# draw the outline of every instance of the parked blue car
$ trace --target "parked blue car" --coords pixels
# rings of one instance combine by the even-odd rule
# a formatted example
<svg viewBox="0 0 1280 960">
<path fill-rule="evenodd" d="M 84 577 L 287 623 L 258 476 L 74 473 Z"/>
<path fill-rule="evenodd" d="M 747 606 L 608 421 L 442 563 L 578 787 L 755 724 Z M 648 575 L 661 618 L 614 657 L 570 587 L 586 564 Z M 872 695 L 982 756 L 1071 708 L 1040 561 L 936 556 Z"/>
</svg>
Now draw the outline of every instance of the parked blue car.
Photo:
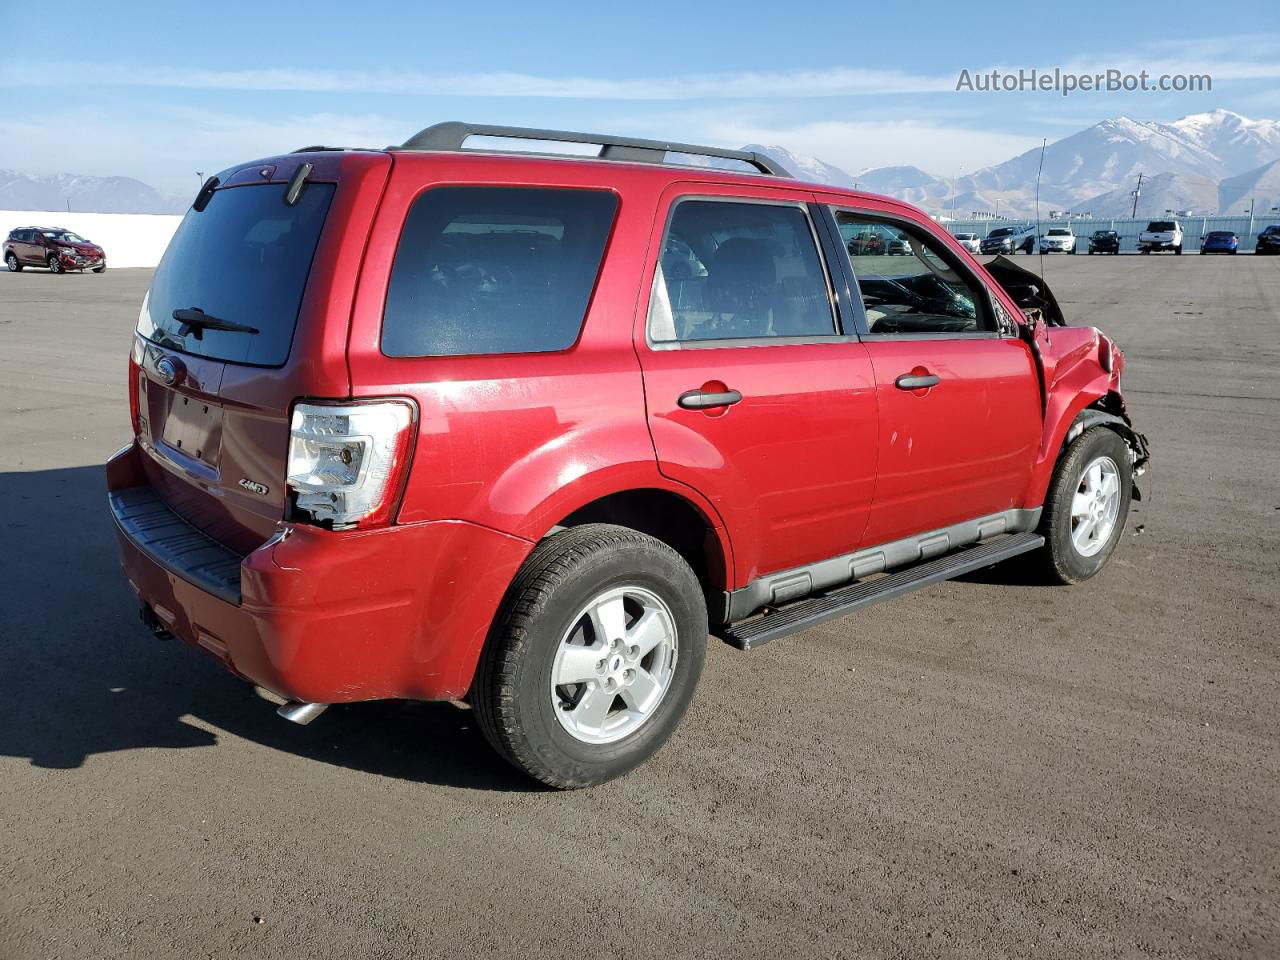
<svg viewBox="0 0 1280 960">
<path fill-rule="evenodd" d="M 1238 250 L 1238 236 L 1230 231 L 1213 231 L 1202 237 L 1200 254 L 1219 253 L 1236 254 Z"/>
</svg>

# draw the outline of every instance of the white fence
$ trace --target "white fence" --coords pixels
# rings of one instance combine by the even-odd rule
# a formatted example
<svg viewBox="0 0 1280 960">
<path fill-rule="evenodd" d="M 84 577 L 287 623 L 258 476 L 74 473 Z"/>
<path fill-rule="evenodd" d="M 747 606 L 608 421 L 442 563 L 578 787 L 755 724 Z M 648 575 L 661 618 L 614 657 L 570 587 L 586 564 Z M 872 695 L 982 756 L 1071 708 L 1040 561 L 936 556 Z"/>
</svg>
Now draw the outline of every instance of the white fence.
<svg viewBox="0 0 1280 960">
<path fill-rule="evenodd" d="M 1096 230 L 1115 230 L 1120 236 L 1122 252 L 1137 252 L 1137 236 L 1152 220 L 1171 219 L 1180 223 L 1184 231 L 1184 251 L 1191 252 L 1198 251 L 1201 237 L 1211 231 L 1232 231 L 1238 235 L 1240 252 L 1253 252 L 1257 236 L 1267 226 L 1280 223 L 1280 215 L 1256 216 L 1251 218 L 1247 216 L 1232 216 L 1146 217 L 1138 219 L 1103 218 L 1059 220 L 1043 219 L 1039 221 L 1039 231 L 1042 236 L 1050 227 L 1070 227 L 1079 240 L 1076 247 L 1081 254 L 1087 251 L 1086 238 Z M 1034 223 L 1032 220 L 1002 219 L 951 220 L 942 224 L 950 233 L 975 233 L 982 239 L 992 230 L 1002 226 Z"/>
<path fill-rule="evenodd" d="M 13 229 L 23 227 L 58 227 L 67 229 L 104 248 L 109 268 L 140 267 L 156 267 L 182 218 L 177 215 L 109 214 L 0 210 L 0 240 Z"/>
</svg>

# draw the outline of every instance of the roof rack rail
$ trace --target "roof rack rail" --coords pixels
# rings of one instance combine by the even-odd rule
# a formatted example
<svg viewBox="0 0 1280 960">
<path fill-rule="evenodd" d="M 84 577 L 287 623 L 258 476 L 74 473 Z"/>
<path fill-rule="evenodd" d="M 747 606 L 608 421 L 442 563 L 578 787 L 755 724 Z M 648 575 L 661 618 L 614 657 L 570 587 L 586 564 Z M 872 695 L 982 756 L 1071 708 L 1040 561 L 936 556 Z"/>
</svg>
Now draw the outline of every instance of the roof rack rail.
<svg viewBox="0 0 1280 960">
<path fill-rule="evenodd" d="M 791 174 L 774 161 L 760 153 L 681 143 L 544 129 L 476 124 L 453 121 L 439 123 L 422 130 L 395 149 L 416 150 L 462 151 L 464 142 L 471 136 L 480 136 L 573 143 L 600 144 L 601 150 L 596 159 L 663 164 L 668 153 L 679 153 L 740 161 L 753 167 L 761 173 L 776 177 L 791 178 Z"/>
</svg>

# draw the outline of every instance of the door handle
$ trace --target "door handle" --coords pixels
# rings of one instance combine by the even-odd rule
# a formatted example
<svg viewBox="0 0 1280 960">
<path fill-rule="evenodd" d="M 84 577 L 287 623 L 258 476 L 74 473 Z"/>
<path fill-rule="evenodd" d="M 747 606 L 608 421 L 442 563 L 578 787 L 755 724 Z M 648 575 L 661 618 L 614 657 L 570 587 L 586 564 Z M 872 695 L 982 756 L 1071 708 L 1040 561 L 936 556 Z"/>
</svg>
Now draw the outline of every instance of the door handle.
<svg viewBox="0 0 1280 960">
<path fill-rule="evenodd" d="M 897 388 L 904 390 L 912 390 L 926 388 L 937 385 L 940 381 L 940 377 L 933 374 L 922 375 L 904 374 L 896 379 L 895 384 Z"/>
<path fill-rule="evenodd" d="M 707 393 L 695 388 L 680 395 L 677 402 L 681 408 L 693 410 L 702 410 L 719 407 L 726 407 L 736 404 L 742 400 L 742 394 L 736 390 L 726 390 L 722 392 Z"/>
</svg>

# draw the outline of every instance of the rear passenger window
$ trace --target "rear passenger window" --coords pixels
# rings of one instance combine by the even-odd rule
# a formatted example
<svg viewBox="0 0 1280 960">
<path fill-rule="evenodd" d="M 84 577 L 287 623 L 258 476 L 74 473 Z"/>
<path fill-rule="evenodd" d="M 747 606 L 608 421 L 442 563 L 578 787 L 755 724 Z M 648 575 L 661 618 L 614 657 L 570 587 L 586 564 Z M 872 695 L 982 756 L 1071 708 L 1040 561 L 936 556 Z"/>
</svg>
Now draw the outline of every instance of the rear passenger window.
<svg viewBox="0 0 1280 960">
<path fill-rule="evenodd" d="M 828 286 L 807 214 L 801 207 L 791 205 L 691 200 L 678 203 L 671 219 L 654 282 L 649 313 L 648 336 L 654 343 L 820 336 L 836 333 Z"/>
<path fill-rule="evenodd" d="M 416 199 L 409 211 L 393 264 L 382 328 L 382 352 L 394 358 L 546 352 L 568 349 L 576 341 L 588 307 L 617 206 L 616 195 L 600 190 L 494 188 L 433 188 Z"/>
</svg>

